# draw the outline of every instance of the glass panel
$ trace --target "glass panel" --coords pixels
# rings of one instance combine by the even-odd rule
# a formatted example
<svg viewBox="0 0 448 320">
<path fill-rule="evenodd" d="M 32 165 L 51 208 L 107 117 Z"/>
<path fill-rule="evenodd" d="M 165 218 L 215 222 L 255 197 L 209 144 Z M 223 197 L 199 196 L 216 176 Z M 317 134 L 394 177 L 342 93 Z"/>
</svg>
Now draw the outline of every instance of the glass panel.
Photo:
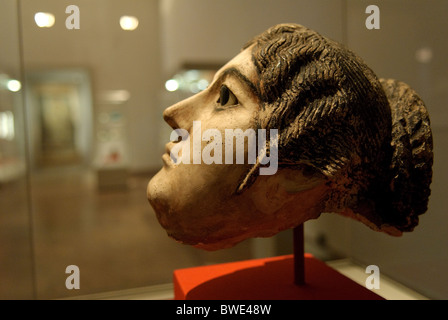
<svg viewBox="0 0 448 320">
<path fill-rule="evenodd" d="M 155 218 L 146 198 L 146 185 L 152 174 L 152 169 L 159 166 L 159 154 L 153 147 L 160 115 L 157 106 L 157 96 L 161 86 L 158 38 L 158 1 L 76 1 L 76 7 L 68 7 L 68 3 L 56 0 L 34 1 L 23 0 L 21 4 L 24 35 L 24 59 L 27 78 L 27 110 L 30 120 L 30 161 L 32 165 L 31 189 L 35 234 L 35 254 L 37 295 L 38 299 L 51 299 L 133 288 L 172 282 L 172 269 L 205 263 L 206 256 L 199 254 L 192 248 L 181 246 L 167 237 Z M 80 289 L 67 287 L 66 282 L 70 272 L 66 267 L 77 266 L 80 272 Z M 135 30 L 122 30 L 119 21 L 122 15 L 137 16 L 140 22 Z M 34 17 L 38 11 L 53 15 L 55 24 L 50 27 L 39 27 Z M 241 248 L 233 251 L 243 257 L 248 251 Z M 76 10 L 79 10 L 79 30 L 77 26 Z"/>
<path fill-rule="evenodd" d="M 421 96 L 429 111 L 434 142 L 434 158 L 432 190 L 428 211 L 420 217 L 420 223 L 413 232 L 398 238 L 388 236 L 371 231 L 359 224 L 352 224 L 352 254 L 353 258 L 366 264 L 378 265 L 383 273 L 430 298 L 437 299 L 448 299 L 448 277 L 446 271 L 448 267 L 448 258 L 447 254 L 448 240 L 446 232 L 448 226 L 446 192 L 446 178 L 448 174 L 448 110 L 446 106 L 448 99 L 448 77 L 446 71 L 448 67 L 446 58 L 448 51 L 447 37 L 448 23 L 446 16 L 448 5 L 447 1 L 426 1 L 422 0 L 382 1 L 378 3 L 380 29 L 366 29 L 365 24 L 368 14 L 363 14 L 371 1 L 348 1 L 348 46 L 362 56 L 379 77 L 393 78 L 406 82 Z"/>
<path fill-rule="evenodd" d="M 0 0 L 0 7 L 0 65 L 0 216 L 0 299 L 32 299 L 34 295 L 33 266 L 30 213 L 25 146 L 25 125 L 23 109 L 23 86 L 20 57 L 19 17 L 17 1 L 9 0 Z"/>
<path fill-rule="evenodd" d="M 163 145 L 169 140 L 169 127 L 162 121 L 162 111 L 183 96 L 167 93 L 165 83 L 187 65 L 220 65 L 232 58 L 251 37 L 280 22 L 295 21 L 314 28 L 338 40 L 343 40 L 342 1 L 234 1 L 180 0 L 165 1 L 77 0 L 73 6 L 61 0 L 21 0 L 25 69 L 27 77 L 27 113 L 29 120 L 30 161 L 32 168 L 31 184 L 33 211 L 37 295 L 39 299 L 60 298 L 171 283 L 173 269 L 292 252 L 291 231 L 274 239 L 246 241 L 230 249 L 213 252 L 202 251 L 189 246 L 181 245 L 169 238 L 159 224 L 146 198 L 146 186 L 153 173 L 162 166 Z M 80 272 L 80 289 L 66 288 L 66 267 L 76 265 Z M 232 15 L 215 13 L 225 11 L 232 6 Z"/>
<path fill-rule="evenodd" d="M 444 179 L 448 174 L 448 133 L 446 57 L 447 1 L 401 0 L 379 2 L 380 29 L 366 29 L 368 1 L 215 0 L 133 0 L 78 0 L 71 3 L 58 0 L 0 0 L 0 209 L 0 279 L 0 298 L 62 298 L 171 283 L 173 269 L 266 256 L 292 253 L 292 234 L 290 230 L 271 238 L 246 241 L 231 249 L 209 252 L 179 244 L 169 238 L 159 224 L 146 198 L 146 184 L 162 164 L 160 157 L 171 131 L 161 116 L 165 108 L 199 90 L 214 71 L 236 54 L 249 38 L 280 22 L 300 23 L 347 45 L 364 59 L 380 77 L 392 77 L 407 82 L 420 94 L 427 105 L 431 116 L 435 149 L 434 177 L 429 209 L 414 232 L 397 239 L 371 231 L 362 224 L 337 215 L 323 214 L 319 219 L 305 223 L 305 249 L 324 261 L 349 256 L 359 263 L 378 265 L 383 273 L 431 298 L 443 299 L 448 297 L 446 282 L 447 256 L 443 250 L 447 247 L 444 187 Z M 194 69 L 203 75 L 189 83 L 189 90 L 179 90 Z M 69 277 L 75 270 L 69 266 L 78 266 L 80 273 L 79 290 Z M 21 79 L 20 41 L 23 45 L 23 60 L 26 79 Z M 21 20 L 22 39 L 18 34 Z"/>
</svg>

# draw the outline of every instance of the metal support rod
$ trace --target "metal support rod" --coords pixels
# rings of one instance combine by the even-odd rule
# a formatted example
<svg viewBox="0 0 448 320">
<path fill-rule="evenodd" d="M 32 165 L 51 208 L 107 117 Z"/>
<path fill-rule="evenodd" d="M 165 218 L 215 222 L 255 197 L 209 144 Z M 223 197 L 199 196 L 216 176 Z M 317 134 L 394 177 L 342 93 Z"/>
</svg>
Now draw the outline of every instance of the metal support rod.
<svg viewBox="0 0 448 320">
<path fill-rule="evenodd" d="M 304 247 L 304 228 L 303 223 L 293 229 L 293 237 L 294 259 L 294 284 L 299 286 L 305 284 L 305 270 Z"/>
</svg>

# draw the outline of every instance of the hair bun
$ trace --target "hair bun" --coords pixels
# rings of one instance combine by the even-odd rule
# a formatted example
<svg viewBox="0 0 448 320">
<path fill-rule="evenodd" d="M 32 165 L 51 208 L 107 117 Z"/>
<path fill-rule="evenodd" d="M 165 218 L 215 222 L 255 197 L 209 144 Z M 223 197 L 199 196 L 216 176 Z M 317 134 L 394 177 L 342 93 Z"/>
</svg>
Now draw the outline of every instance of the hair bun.
<svg viewBox="0 0 448 320">
<path fill-rule="evenodd" d="M 380 79 L 381 83 L 389 101 L 392 119 L 392 142 L 391 179 L 390 183 L 392 212 L 386 223 L 394 226 L 401 231 L 412 231 L 419 221 L 419 215 L 426 212 L 431 191 L 430 186 L 432 178 L 433 151 L 433 143 L 428 112 L 422 100 L 413 89 L 405 83 L 391 79 Z"/>
</svg>

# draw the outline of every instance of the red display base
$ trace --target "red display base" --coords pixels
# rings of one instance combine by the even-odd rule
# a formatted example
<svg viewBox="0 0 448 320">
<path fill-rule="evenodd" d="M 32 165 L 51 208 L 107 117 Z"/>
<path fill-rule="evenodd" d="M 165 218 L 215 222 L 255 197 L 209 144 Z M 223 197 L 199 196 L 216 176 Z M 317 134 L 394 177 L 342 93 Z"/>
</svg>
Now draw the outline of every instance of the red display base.
<svg viewBox="0 0 448 320">
<path fill-rule="evenodd" d="M 309 254 L 305 254 L 305 284 L 299 286 L 294 284 L 294 262 L 293 255 L 289 255 L 271 258 L 251 260 L 174 270 L 174 299 L 179 300 L 385 300 L 381 296 L 358 284 Z"/>
</svg>

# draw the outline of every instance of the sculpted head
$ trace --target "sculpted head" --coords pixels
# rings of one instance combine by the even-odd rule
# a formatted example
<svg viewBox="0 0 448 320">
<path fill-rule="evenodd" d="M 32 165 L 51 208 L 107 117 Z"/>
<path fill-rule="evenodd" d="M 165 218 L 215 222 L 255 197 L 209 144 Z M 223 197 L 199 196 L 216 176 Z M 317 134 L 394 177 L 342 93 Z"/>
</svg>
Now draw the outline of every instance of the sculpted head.
<svg viewBox="0 0 448 320">
<path fill-rule="evenodd" d="M 181 242 L 209 250 L 225 248 L 251 237 L 268 237 L 326 213 L 338 213 L 358 220 L 375 230 L 398 236 L 418 225 L 418 216 L 427 210 L 432 170 L 432 139 L 428 115 L 422 101 L 411 88 L 399 81 L 378 79 L 359 57 L 341 45 L 300 25 L 284 24 L 272 27 L 246 44 L 238 55 L 221 68 L 207 89 L 166 109 L 164 119 L 175 131 L 163 156 L 164 166 L 151 180 L 148 186 L 148 198 L 168 235 Z"/>
</svg>

